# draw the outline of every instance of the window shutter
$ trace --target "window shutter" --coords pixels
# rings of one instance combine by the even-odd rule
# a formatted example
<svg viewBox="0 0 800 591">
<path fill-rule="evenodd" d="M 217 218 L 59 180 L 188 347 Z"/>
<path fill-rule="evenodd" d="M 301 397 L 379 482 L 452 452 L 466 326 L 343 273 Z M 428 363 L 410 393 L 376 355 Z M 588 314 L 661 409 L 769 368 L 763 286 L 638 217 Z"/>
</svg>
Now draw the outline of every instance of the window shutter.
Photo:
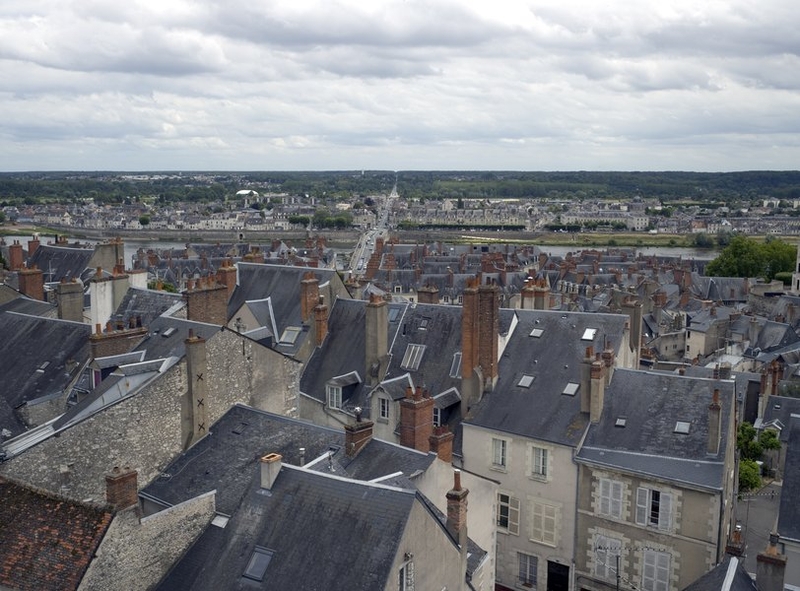
<svg viewBox="0 0 800 591">
<path fill-rule="evenodd" d="M 668 530 L 671 528 L 672 516 L 672 494 L 662 492 L 660 496 L 659 519 L 658 527 L 662 530 Z"/>
<path fill-rule="evenodd" d="M 599 512 L 604 515 L 609 515 L 611 511 L 610 506 L 610 496 L 611 482 L 606 479 L 600 479 L 599 508 Z"/>
<path fill-rule="evenodd" d="M 611 515 L 618 518 L 622 517 L 622 483 L 617 481 L 611 482 Z"/>
<path fill-rule="evenodd" d="M 556 541 L 556 507 L 548 505 L 543 505 L 543 531 L 542 540 L 547 543 L 555 545 Z"/>
<path fill-rule="evenodd" d="M 637 488 L 636 511 L 636 523 L 640 525 L 647 525 L 649 490 L 645 488 Z"/>
<path fill-rule="evenodd" d="M 520 504 L 519 499 L 511 497 L 509 504 L 509 520 L 508 531 L 513 534 L 519 534 Z"/>
</svg>

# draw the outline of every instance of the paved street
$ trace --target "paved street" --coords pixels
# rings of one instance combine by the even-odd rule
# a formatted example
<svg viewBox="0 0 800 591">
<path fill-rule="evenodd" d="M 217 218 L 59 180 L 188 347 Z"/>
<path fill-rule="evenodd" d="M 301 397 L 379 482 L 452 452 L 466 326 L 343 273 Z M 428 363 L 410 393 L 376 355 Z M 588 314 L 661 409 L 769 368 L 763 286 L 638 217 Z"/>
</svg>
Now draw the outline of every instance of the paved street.
<svg viewBox="0 0 800 591">
<path fill-rule="evenodd" d="M 742 526 L 745 542 L 745 566 L 748 572 L 754 574 L 756 570 L 756 556 L 767 547 L 770 531 L 775 528 L 780 502 L 781 482 L 773 482 L 756 493 L 745 495 L 739 503 L 739 510 L 738 521 Z"/>
</svg>

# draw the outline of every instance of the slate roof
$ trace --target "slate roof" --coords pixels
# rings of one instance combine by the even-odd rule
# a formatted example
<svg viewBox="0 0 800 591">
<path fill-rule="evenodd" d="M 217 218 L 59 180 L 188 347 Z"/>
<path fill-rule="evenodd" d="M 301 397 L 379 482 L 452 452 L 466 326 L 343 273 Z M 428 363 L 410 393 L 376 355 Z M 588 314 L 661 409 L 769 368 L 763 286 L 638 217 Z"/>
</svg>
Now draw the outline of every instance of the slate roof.
<svg viewBox="0 0 800 591">
<path fill-rule="evenodd" d="M 603 411 L 599 422 L 590 426 L 585 440 L 576 457 L 577 461 L 606 466 L 620 470 L 687 484 L 718 491 L 723 487 L 726 444 L 723 436 L 717 454 L 707 454 L 708 422 L 708 408 L 712 400 L 714 388 L 720 390 L 721 413 L 723 432 L 734 411 L 734 382 L 730 380 L 713 380 L 639 370 L 617 369 L 605 390 Z M 690 423 L 688 433 L 675 433 L 678 420 Z M 617 426 L 620 418 L 625 418 L 625 426 Z"/>
<path fill-rule="evenodd" d="M 111 317 L 112 322 L 122 321 L 127 327 L 130 318 L 141 319 L 142 326 L 149 326 L 153 320 L 177 304 L 184 303 L 181 294 L 175 294 L 164 291 L 135 288 L 129 288 L 115 312 Z"/>
<path fill-rule="evenodd" d="M 683 589 L 683 591 L 758 591 L 758 587 L 745 569 L 744 560 L 726 554 L 722 562 L 707 573 Z"/>
<path fill-rule="evenodd" d="M 580 391 L 572 396 L 562 394 L 568 383 L 581 384 L 581 363 L 590 345 L 599 353 L 608 341 L 616 351 L 620 345 L 627 316 L 611 314 L 568 313 L 540 310 L 515 310 L 518 323 L 500 359 L 498 367 L 499 379 L 493 392 L 484 395 L 483 400 L 471 411 L 472 417 L 465 419 L 467 423 L 499 431 L 571 446 L 576 446 L 588 422 L 588 413 L 580 413 Z M 521 378 L 526 375 L 535 378 L 529 387 L 519 386 Z M 585 329 L 597 329 L 591 340 L 582 340 Z M 539 337 L 530 336 L 535 329 L 543 331 Z"/>
<path fill-rule="evenodd" d="M 0 314 L 9 311 L 34 316 L 38 316 L 50 318 L 57 318 L 58 311 L 57 307 L 53 304 L 39 300 L 32 299 L 26 296 L 21 296 L 10 301 L 0 305 Z"/>
<path fill-rule="evenodd" d="M 146 351 L 146 360 L 160 359 L 172 356 L 182 358 L 185 354 L 185 341 L 188 337 L 189 330 L 193 330 L 195 336 L 208 339 L 222 329 L 218 326 L 199 322 L 195 322 L 173 317 L 160 316 L 152 320 L 149 326 L 149 332 L 144 338 L 133 350 L 138 351 Z"/>
<path fill-rule="evenodd" d="M 787 429 L 790 433 L 787 443 L 787 448 L 780 502 L 778 521 L 778 532 L 781 538 L 787 538 L 800 543 L 800 430 L 799 421 L 795 419 L 787 424 Z"/>
<path fill-rule="evenodd" d="M 0 429 L 8 429 L 13 437 L 24 431 L 26 427 L 15 410 L 26 402 L 63 392 L 78 375 L 90 356 L 89 337 L 91 329 L 87 324 L 31 316 L 10 312 L 0 314 L 0 387 Z"/>
<path fill-rule="evenodd" d="M 58 282 L 64 279 L 80 278 L 89 265 L 95 252 L 94 248 L 77 248 L 40 244 L 28 262 L 29 267 L 36 266 L 42 271 L 45 283 Z"/>
<path fill-rule="evenodd" d="M 271 489 L 266 491 L 259 488 L 259 465 L 245 470 L 250 479 L 242 504 L 224 528 L 209 526 L 196 542 L 156 588 L 162 590 L 324 589 L 328 591 L 369 591 L 386 587 L 393 575 L 392 564 L 399 551 L 399 544 L 414 504 L 418 502 L 416 493 L 412 491 L 342 479 L 284 465 Z M 256 545 L 274 552 L 261 582 L 250 580 L 243 577 Z"/>
<path fill-rule="evenodd" d="M 83 576 L 111 522 L 112 514 L 108 511 L 35 490 L 0 478 L 0 577 L 0 587 L 20 590 L 41 591 L 60 591 L 77 589 Z"/>
<path fill-rule="evenodd" d="M 778 420 L 783 427 L 780 431 L 779 436 L 780 440 L 785 444 L 788 442 L 792 431 L 791 427 L 793 416 L 800 416 L 800 399 L 797 398 L 785 397 L 771 395 L 764 411 L 762 425 Z M 800 453 L 800 447 L 797 452 Z"/>
</svg>

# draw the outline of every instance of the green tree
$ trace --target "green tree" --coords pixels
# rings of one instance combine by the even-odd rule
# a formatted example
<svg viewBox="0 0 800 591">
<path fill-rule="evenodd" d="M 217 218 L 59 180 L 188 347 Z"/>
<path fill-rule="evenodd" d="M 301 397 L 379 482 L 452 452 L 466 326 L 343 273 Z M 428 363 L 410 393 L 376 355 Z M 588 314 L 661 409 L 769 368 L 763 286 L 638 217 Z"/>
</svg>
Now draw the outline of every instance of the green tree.
<svg viewBox="0 0 800 591">
<path fill-rule="evenodd" d="M 765 262 L 765 279 L 771 281 L 777 273 L 791 271 L 793 270 L 796 257 L 796 247 L 783 241 L 768 237 L 765 243 L 761 246 Z"/>
<path fill-rule="evenodd" d="M 760 477 L 758 464 L 754 460 L 741 459 L 739 466 L 739 491 L 757 490 L 761 485 L 761 477 Z"/>
<path fill-rule="evenodd" d="M 711 248 L 715 245 L 713 239 L 703 232 L 699 232 L 701 233 L 694 234 L 692 240 L 693 246 L 700 248 Z"/>
<path fill-rule="evenodd" d="M 763 449 L 761 444 L 756 437 L 756 430 L 753 425 L 747 422 L 742 422 L 739 427 L 737 433 L 737 447 L 740 451 L 740 455 L 743 460 L 750 460 L 755 461 L 760 459 Z"/>
<path fill-rule="evenodd" d="M 758 440 L 763 450 L 776 450 L 781 447 L 781 443 L 777 435 L 774 431 L 770 429 L 766 429 L 759 434 Z"/>
<path fill-rule="evenodd" d="M 147 215 L 141 215 L 138 220 L 141 225 L 144 226 L 148 226 L 150 223 L 150 217 Z"/>
<path fill-rule="evenodd" d="M 762 277 L 765 269 L 763 254 L 759 244 L 754 240 L 741 236 L 735 236 L 731 240 L 729 245 L 723 249 L 719 256 L 707 265 L 705 273 L 709 276 L 734 277 Z"/>
</svg>

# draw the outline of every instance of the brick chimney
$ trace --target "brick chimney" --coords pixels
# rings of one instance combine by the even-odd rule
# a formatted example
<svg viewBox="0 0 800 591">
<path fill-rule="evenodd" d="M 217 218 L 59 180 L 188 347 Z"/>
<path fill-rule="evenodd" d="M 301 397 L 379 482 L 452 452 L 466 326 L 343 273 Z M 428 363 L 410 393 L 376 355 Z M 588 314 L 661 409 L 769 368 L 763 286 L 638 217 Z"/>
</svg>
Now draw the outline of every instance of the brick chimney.
<svg viewBox="0 0 800 591">
<path fill-rule="evenodd" d="M 260 458 L 260 487 L 267 490 L 271 490 L 282 467 L 282 456 L 277 453 L 270 453 Z"/>
<path fill-rule="evenodd" d="M 187 320 L 219 325 L 225 325 L 227 321 L 227 308 L 228 290 L 227 286 L 218 284 L 213 278 L 207 281 L 200 280 L 193 290 L 187 290 L 184 295 L 187 305 Z"/>
<path fill-rule="evenodd" d="M 92 358 L 106 357 L 126 353 L 134 349 L 148 333 L 147 328 L 141 327 L 115 330 L 109 321 L 106 326 L 106 332 L 103 332 L 102 325 L 98 323 L 95 326 L 95 333 L 91 334 L 89 338 Z"/>
<path fill-rule="evenodd" d="M 83 322 L 83 303 L 84 295 L 82 283 L 74 278 L 68 282 L 65 278 L 59 283 L 56 290 L 58 311 L 58 318 L 78 322 Z"/>
<path fill-rule="evenodd" d="M 419 385 L 414 390 L 409 386 L 406 391 L 406 395 L 400 402 L 400 444 L 427 453 L 430 449 L 430 437 L 433 432 L 433 414 L 434 402 L 426 390 L 424 394 L 422 389 Z"/>
<path fill-rule="evenodd" d="M 227 299 L 229 300 L 237 284 L 237 267 L 233 265 L 231 259 L 226 259 L 221 267 L 217 269 L 216 277 L 218 283 L 226 286 L 227 290 Z"/>
<path fill-rule="evenodd" d="M 438 459 L 448 463 L 452 463 L 454 434 L 445 426 L 433 427 L 433 432 L 429 439 L 429 451 L 437 454 Z"/>
<path fill-rule="evenodd" d="M 579 391 L 580 397 L 580 410 L 584 413 L 589 413 L 591 409 L 591 368 L 594 361 L 594 350 L 592 346 L 588 346 L 585 351 L 585 355 L 581 363 L 581 382 Z"/>
<path fill-rule="evenodd" d="M 314 308 L 315 330 L 315 342 L 316 346 L 321 346 L 328 332 L 328 308 L 324 301 L 324 297 L 320 295 L 318 305 Z"/>
<path fill-rule="evenodd" d="M 426 285 L 419 288 L 417 293 L 418 301 L 419 303 L 428 304 L 439 304 L 439 292 L 438 288 L 434 285 Z"/>
<path fill-rule="evenodd" d="M 34 254 L 40 245 L 40 240 L 38 234 L 34 234 L 31 240 L 28 241 L 28 257 L 30 258 L 34 256 Z"/>
<path fill-rule="evenodd" d="M 715 388 L 713 392 L 712 401 L 708 408 L 708 430 L 707 453 L 711 455 L 717 455 L 719 450 L 721 431 L 721 413 L 720 390 Z"/>
<path fill-rule="evenodd" d="M 470 395 L 471 402 L 477 402 L 482 394 L 493 390 L 497 380 L 500 289 L 494 284 L 478 285 L 479 281 L 476 277 L 468 281 L 463 294 L 462 319 L 462 378 L 471 379 L 476 369 L 480 369 L 481 382 L 478 386 L 480 391 Z"/>
<path fill-rule="evenodd" d="M 45 301 L 44 290 L 44 285 L 43 272 L 35 267 L 32 268 L 19 268 L 18 273 L 19 291 L 30 298 L 42 301 Z"/>
<path fill-rule="evenodd" d="M 371 294 L 370 299 L 366 306 L 365 317 L 366 322 L 365 331 L 365 367 L 367 384 L 374 387 L 383 379 L 388 365 L 388 306 L 386 301 L 378 295 Z"/>
<path fill-rule="evenodd" d="M 19 270 L 23 267 L 24 259 L 22 246 L 17 239 L 9 247 L 9 267 L 11 271 Z"/>
<path fill-rule="evenodd" d="M 642 303 L 634 299 L 628 299 L 622 303 L 623 313 L 627 314 L 630 318 L 630 329 L 629 344 L 631 352 L 635 355 L 633 367 L 638 367 L 639 359 L 639 354 L 642 336 Z"/>
<path fill-rule="evenodd" d="M 454 485 L 452 489 L 446 493 L 447 509 L 446 528 L 458 541 L 460 552 L 462 576 L 466 576 L 467 560 L 468 556 L 467 507 L 468 503 L 467 499 L 469 491 L 461 486 L 461 471 L 457 469 L 454 472 Z"/>
<path fill-rule="evenodd" d="M 208 419 L 207 410 L 209 402 L 208 373 L 206 342 L 202 337 L 195 336 L 193 329 L 190 328 L 188 338 L 184 341 L 186 354 L 187 390 L 181 399 L 182 437 L 184 451 L 208 434 Z"/>
<path fill-rule="evenodd" d="M 345 425 L 345 450 L 347 457 L 354 458 L 372 438 L 374 422 L 362 420 L 360 407 L 356 407 L 356 418 L 354 423 Z"/>
<path fill-rule="evenodd" d="M 106 484 L 106 499 L 108 504 L 119 510 L 138 505 L 138 495 L 137 472 L 128 467 L 122 469 L 118 467 L 114 467 L 111 473 L 105 476 Z"/>
<path fill-rule="evenodd" d="M 306 271 L 303 276 L 300 287 L 301 305 L 301 319 L 303 323 L 311 322 L 313 315 L 313 311 L 319 302 L 320 295 L 319 292 L 319 281 L 312 271 Z"/>
<path fill-rule="evenodd" d="M 783 591 L 787 557 L 779 553 L 778 548 L 779 535 L 774 532 L 769 535 L 769 545 L 765 550 L 757 555 L 757 565 L 756 576 L 759 591 Z"/>
</svg>

